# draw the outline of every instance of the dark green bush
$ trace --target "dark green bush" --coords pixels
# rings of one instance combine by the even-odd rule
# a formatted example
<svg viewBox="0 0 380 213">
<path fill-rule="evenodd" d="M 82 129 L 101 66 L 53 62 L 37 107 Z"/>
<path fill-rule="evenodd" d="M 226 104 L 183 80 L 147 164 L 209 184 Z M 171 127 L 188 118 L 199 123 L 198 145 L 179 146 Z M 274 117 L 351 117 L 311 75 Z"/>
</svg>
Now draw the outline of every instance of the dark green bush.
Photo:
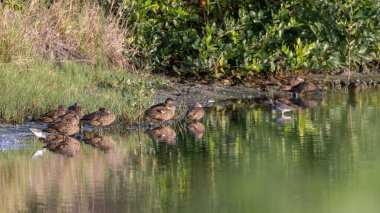
<svg viewBox="0 0 380 213">
<path fill-rule="evenodd" d="M 140 54 L 134 54 L 135 61 L 149 70 L 157 70 L 166 72 L 170 74 L 204 74 L 218 76 L 222 73 L 227 75 L 242 76 L 259 72 L 271 72 L 317 70 L 333 70 L 347 68 L 358 70 L 371 69 L 377 66 L 379 62 L 380 34 L 379 24 L 380 12 L 380 4 L 378 0 L 325 1 L 321 0 L 309 1 L 296 0 L 288 1 L 263 1 L 225 0 L 207 1 L 204 8 L 199 1 L 176 1 L 160 0 L 150 1 L 134 0 L 119 6 L 125 8 L 123 16 L 127 21 L 127 26 L 132 36 L 131 44 L 138 50 Z"/>
</svg>

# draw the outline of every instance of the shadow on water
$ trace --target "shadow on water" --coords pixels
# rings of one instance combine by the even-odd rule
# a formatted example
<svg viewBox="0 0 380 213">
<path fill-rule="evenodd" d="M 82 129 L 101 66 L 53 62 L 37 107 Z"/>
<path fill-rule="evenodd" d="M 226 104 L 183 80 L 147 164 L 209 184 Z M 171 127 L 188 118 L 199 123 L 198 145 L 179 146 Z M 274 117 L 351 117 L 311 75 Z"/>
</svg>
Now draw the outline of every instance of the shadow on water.
<svg viewBox="0 0 380 213">
<path fill-rule="evenodd" d="M 314 103 L 306 104 L 304 97 L 296 110 L 287 113 L 283 116 L 266 105 L 262 108 L 240 106 L 226 107 L 207 111 L 206 116 L 200 122 L 190 123 L 175 123 L 171 125 L 158 127 L 139 134 L 135 132 L 122 133 L 114 132 L 84 132 L 79 153 L 71 157 L 49 151 L 31 161 L 32 154 L 44 146 L 43 142 L 33 138 L 30 133 L 20 127 L 11 126 L 0 129 L 2 135 L 12 135 L 23 147 L 18 150 L 10 149 L 0 152 L 0 212 L 253 212 L 376 212 L 380 211 L 377 200 L 380 196 L 380 184 L 377 179 L 380 173 L 380 95 L 377 91 L 359 92 L 355 108 L 350 103 L 351 93 L 338 92 L 327 94 L 325 98 Z M 18 127 L 23 131 L 16 131 Z"/>
</svg>

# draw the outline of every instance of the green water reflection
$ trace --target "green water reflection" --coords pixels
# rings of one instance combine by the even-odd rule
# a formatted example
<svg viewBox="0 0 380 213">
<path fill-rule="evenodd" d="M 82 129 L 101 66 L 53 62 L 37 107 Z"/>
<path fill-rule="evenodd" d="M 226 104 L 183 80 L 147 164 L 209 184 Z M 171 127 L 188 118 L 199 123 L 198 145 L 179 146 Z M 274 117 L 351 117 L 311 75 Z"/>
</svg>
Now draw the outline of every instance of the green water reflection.
<svg viewBox="0 0 380 213">
<path fill-rule="evenodd" d="M 276 115 L 268 110 L 253 107 L 226 109 L 208 112 L 207 117 L 201 121 L 205 127 L 204 137 L 195 137 L 181 126 L 175 126 L 178 141 L 174 144 L 156 143 L 145 134 L 130 133 L 126 135 L 110 134 L 115 143 L 113 149 L 105 152 L 87 145 L 82 145 L 81 155 L 71 158 L 51 153 L 47 153 L 38 159 L 30 159 L 33 152 L 41 147 L 41 142 L 34 140 L 29 141 L 31 148 L 0 152 L 0 212 L 379 212 L 380 184 L 380 95 L 378 91 L 366 91 L 350 97 L 347 93 L 337 92 L 330 94 L 316 107 L 299 112 L 288 113 L 292 118 L 291 123 L 279 124 L 273 121 Z"/>
</svg>

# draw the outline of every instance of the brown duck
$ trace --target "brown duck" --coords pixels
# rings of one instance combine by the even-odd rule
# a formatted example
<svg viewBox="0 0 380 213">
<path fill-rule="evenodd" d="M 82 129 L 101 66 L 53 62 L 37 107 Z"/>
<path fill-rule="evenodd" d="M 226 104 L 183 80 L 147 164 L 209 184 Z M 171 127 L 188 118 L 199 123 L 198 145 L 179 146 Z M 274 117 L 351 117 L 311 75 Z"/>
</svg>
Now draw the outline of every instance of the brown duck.
<svg viewBox="0 0 380 213">
<path fill-rule="evenodd" d="M 175 108 L 174 104 L 174 100 L 170 98 L 167 98 L 164 103 L 162 103 L 155 105 L 151 107 L 145 111 L 144 117 L 149 119 L 153 121 L 154 122 L 160 122 L 169 120 L 173 118 L 174 117 L 176 108 Z"/>
<path fill-rule="evenodd" d="M 50 151 L 57 153 L 62 154 L 69 157 L 72 157 L 76 155 L 80 152 L 80 142 L 74 138 L 70 137 L 64 137 L 60 138 L 57 138 L 57 140 L 49 140 L 51 141 L 46 140 L 45 143 L 48 144 L 44 147 L 46 148 Z"/>
<path fill-rule="evenodd" d="M 64 115 L 66 114 L 66 110 L 64 106 L 63 105 L 59 105 L 57 109 L 52 110 L 42 115 L 39 119 L 40 121 L 48 123 L 56 122 L 55 120 L 60 116 Z"/>
<path fill-rule="evenodd" d="M 201 119 L 205 114 L 204 110 L 202 106 L 199 102 L 195 102 L 193 106 L 187 111 L 186 116 L 187 119 L 193 120 L 197 121 Z"/>
<path fill-rule="evenodd" d="M 68 135 L 73 135 L 79 133 L 80 129 L 78 124 L 67 123 L 61 122 L 57 122 L 59 123 L 55 123 L 49 124 L 47 128 L 45 129 L 44 130 L 50 133 L 54 133 Z"/>
<path fill-rule="evenodd" d="M 83 122 L 95 127 L 98 126 L 107 126 L 114 122 L 116 118 L 116 116 L 106 108 L 100 108 L 99 110 L 89 114 L 86 115 L 80 120 L 83 121 Z"/>
<path fill-rule="evenodd" d="M 76 103 L 73 105 L 68 107 L 68 111 L 69 110 L 75 111 L 78 115 L 80 119 L 81 118 L 84 116 L 84 112 L 82 107 Z"/>
<path fill-rule="evenodd" d="M 303 81 L 305 82 L 302 82 L 292 87 L 289 91 L 296 94 L 311 92 L 316 90 L 316 86 L 312 83 L 307 81 Z"/>
<path fill-rule="evenodd" d="M 146 132 L 150 138 L 157 142 L 165 142 L 169 144 L 175 144 L 176 142 L 176 131 L 169 127 L 162 126 L 150 130 Z"/>
<path fill-rule="evenodd" d="M 186 126 L 187 130 L 187 131 L 197 139 L 201 139 L 203 137 L 205 130 L 205 126 L 201 123 L 197 121 L 192 123 Z"/>
<path fill-rule="evenodd" d="M 59 122 L 70 124 L 78 125 L 80 121 L 80 117 L 79 117 L 78 113 L 72 110 L 68 110 L 66 114 L 58 117 L 59 118 L 54 119 L 54 120 L 56 123 Z"/>
<path fill-rule="evenodd" d="M 297 76 L 293 78 L 292 78 L 282 85 L 280 86 L 279 90 L 284 91 L 288 91 L 293 87 L 303 82 L 304 82 L 304 78 L 300 77 L 302 76 Z"/>
</svg>

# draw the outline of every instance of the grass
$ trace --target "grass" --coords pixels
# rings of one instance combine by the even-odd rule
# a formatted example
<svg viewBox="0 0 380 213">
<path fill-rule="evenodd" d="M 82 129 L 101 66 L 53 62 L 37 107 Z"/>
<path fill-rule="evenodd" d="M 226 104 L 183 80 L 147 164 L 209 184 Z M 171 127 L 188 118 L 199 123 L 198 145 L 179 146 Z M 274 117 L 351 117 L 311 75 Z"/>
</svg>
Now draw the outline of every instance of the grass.
<svg viewBox="0 0 380 213">
<path fill-rule="evenodd" d="M 159 78 L 154 80 L 143 74 L 131 73 L 116 69 L 109 69 L 99 66 L 93 66 L 70 62 L 63 63 L 59 66 L 55 66 L 51 63 L 42 61 L 37 61 L 19 65 L 21 64 L 8 63 L 0 64 L 0 116 L 10 122 L 23 122 L 26 116 L 32 116 L 36 118 L 45 112 L 62 104 L 66 106 L 72 105 L 76 102 L 82 106 L 86 112 L 94 111 L 101 107 L 107 107 L 118 116 L 118 120 L 123 122 L 132 123 L 136 122 L 145 107 L 153 103 L 154 96 L 155 92 L 153 88 L 156 84 L 160 84 L 164 81 Z"/>
<path fill-rule="evenodd" d="M 106 16 L 103 8 L 93 1 L 58 0 L 47 3 L 43 0 L 37 0 L 33 1 L 24 1 L 24 3 L 19 2 L 23 9 L 14 8 L 13 6 L 0 8 L 0 63 L 3 62 L 7 63 L 12 62 L 18 63 L 27 60 L 41 59 L 53 62 L 60 62 L 64 60 L 71 60 L 94 65 L 101 64 L 116 68 L 133 68 L 131 60 L 123 55 L 123 51 L 134 52 L 127 41 L 128 35 L 127 30 L 120 26 L 119 21 L 112 15 Z"/>
</svg>

